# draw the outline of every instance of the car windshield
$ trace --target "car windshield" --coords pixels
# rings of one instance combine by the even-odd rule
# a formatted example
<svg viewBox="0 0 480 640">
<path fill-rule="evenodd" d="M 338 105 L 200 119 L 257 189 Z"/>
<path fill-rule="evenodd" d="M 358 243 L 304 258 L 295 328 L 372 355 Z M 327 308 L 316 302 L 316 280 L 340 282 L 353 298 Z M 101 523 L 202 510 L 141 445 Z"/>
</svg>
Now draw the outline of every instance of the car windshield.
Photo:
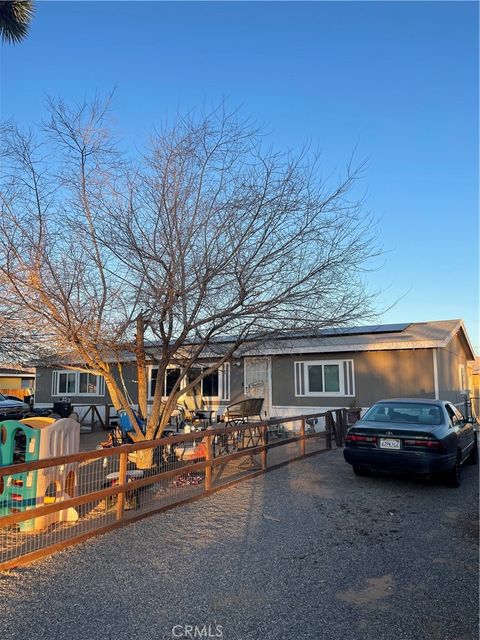
<svg viewBox="0 0 480 640">
<path fill-rule="evenodd" d="M 387 402 L 375 404 L 364 416 L 364 420 L 384 422 L 399 423 L 430 425 L 440 425 L 443 421 L 442 413 L 440 407 L 434 405 L 419 403 Z"/>
</svg>

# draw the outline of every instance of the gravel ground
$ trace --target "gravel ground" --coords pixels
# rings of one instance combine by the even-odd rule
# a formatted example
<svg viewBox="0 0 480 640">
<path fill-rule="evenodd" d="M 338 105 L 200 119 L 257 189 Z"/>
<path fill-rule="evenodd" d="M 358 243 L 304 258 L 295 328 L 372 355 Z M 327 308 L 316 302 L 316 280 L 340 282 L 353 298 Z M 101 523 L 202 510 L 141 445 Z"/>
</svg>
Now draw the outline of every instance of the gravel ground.
<svg viewBox="0 0 480 640">
<path fill-rule="evenodd" d="M 209 498 L 146 519 L 0 577 L 0 639 L 5 640 L 107 640 L 157 640 L 179 638 L 222 638 L 226 640 L 314 639 L 337 640 L 464 640 L 478 638 L 477 526 L 478 518 L 477 467 L 465 466 L 463 487 L 452 490 L 432 481 L 388 477 L 356 478 L 338 450 L 296 463 L 218 493 Z"/>
</svg>

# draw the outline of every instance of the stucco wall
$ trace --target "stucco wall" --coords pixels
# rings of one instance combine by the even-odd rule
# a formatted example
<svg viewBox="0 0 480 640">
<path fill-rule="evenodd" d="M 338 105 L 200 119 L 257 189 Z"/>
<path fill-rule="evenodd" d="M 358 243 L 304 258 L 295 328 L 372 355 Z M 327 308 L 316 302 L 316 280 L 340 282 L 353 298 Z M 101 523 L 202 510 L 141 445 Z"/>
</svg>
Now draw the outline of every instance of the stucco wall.
<svg viewBox="0 0 480 640">
<path fill-rule="evenodd" d="M 354 361 L 355 401 L 357 406 L 366 407 L 379 399 L 391 397 L 434 397 L 434 387 L 432 351 L 428 349 L 358 352 L 350 352 L 330 354 L 315 354 L 291 356 L 276 356 L 272 358 L 272 405 L 291 406 L 328 407 L 352 405 L 354 398 L 350 396 L 316 396 L 296 397 L 294 386 L 294 362 L 300 360 L 304 361 L 315 360 L 338 360 L 349 359 Z"/>
</svg>

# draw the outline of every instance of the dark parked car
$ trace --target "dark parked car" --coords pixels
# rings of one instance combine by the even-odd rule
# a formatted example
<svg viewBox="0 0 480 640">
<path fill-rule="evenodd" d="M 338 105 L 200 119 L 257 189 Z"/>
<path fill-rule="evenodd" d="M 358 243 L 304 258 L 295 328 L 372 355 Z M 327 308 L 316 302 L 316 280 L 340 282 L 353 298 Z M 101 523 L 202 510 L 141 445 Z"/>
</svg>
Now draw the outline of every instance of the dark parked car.
<svg viewBox="0 0 480 640">
<path fill-rule="evenodd" d="M 363 418 L 348 430 L 345 439 L 344 456 L 357 475 L 366 475 L 372 470 L 380 470 L 398 472 L 410 472 L 422 474 L 443 474 L 450 486 L 458 487 L 460 483 L 460 467 L 465 462 L 476 464 L 478 459 L 477 436 L 474 426 L 477 422 L 472 418 L 466 419 L 454 405 L 445 401 L 409 399 L 390 399 L 377 402 L 366 413 Z"/>
<path fill-rule="evenodd" d="M 25 412 L 29 412 L 30 410 L 30 404 L 24 400 L 21 399 L 16 396 L 14 396 L 2 394 L 5 399 L 10 400 L 21 403 L 23 408 Z"/>
<path fill-rule="evenodd" d="M 29 409 L 28 405 L 17 398 L 12 399 L 12 397 L 8 398 L 0 394 L 0 421 L 8 419 L 21 419 L 25 416 Z"/>
</svg>

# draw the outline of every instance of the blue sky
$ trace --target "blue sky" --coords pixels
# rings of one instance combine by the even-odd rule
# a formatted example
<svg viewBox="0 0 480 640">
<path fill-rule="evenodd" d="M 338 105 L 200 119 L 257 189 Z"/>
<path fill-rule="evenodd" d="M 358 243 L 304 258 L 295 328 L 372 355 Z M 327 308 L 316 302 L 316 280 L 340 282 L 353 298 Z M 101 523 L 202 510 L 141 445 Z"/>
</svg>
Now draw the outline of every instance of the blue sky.
<svg viewBox="0 0 480 640">
<path fill-rule="evenodd" d="M 46 95 L 59 95 L 71 101 L 117 86 L 115 109 L 119 127 L 127 140 L 140 141 L 149 128 L 175 112 L 225 100 L 233 108 L 239 106 L 266 126 L 276 147 L 297 149 L 307 140 L 321 149 L 325 172 L 340 172 L 356 146 L 358 159 L 369 158 L 363 186 L 369 193 L 367 207 L 379 220 L 380 239 L 386 251 L 380 270 L 368 276 L 372 288 L 383 290 L 377 305 L 384 309 L 398 302 L 380 318 L 387 323 L 463 317 L 478 354 L 480 350 L 479 324 L 478 131 L 478 5 L 473 2 L 242 2 L 175 2 L 39 2 L 29 38 L 22 45 L 1 47 L 1 115 L 27 124 L 41 119 Z"/>
</svg>

